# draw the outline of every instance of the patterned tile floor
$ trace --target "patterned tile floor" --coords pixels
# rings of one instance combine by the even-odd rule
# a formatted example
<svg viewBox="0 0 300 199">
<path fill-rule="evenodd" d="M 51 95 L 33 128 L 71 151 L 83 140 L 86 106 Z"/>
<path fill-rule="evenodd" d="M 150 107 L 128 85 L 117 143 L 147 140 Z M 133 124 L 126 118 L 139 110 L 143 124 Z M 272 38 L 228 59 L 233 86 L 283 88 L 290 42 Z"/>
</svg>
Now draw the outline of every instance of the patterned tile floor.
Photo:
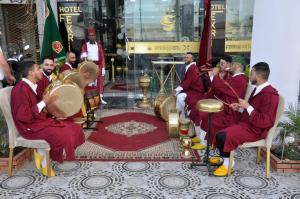
<svg viewBox="0 0 300 199">
<path fill-rule="evenodd" d="M 270 180 L 265 178 L 264 161 L 258 165 L 255 164 L 255 150 L 237 151 L 235 170 L 232 176 L 224 178 L 209 176 L 205 168 L 201 167 L 190 169 L 190 163 L 184 162 L 66 162 L 60 165 L 55 164 L 54 167 L 57 172 L 57 176 L 49 179 L 43 176 L 34 168 L 33 163 L 29 163 L 21 170 L 15 173 L 12 177 L 8 177 L 5 172 L 0 174 L 0 198 L 83 198 L 90 199 L 94 198 L 107 199 L 180 199 L 197 198 L 224 199 L 228 198 L 247 199 L 251 198 L 258 199 L 279 199 L 283 198 L 300 199 L 300 174 L 285 174 L 272 172 Z"/>
</svg>

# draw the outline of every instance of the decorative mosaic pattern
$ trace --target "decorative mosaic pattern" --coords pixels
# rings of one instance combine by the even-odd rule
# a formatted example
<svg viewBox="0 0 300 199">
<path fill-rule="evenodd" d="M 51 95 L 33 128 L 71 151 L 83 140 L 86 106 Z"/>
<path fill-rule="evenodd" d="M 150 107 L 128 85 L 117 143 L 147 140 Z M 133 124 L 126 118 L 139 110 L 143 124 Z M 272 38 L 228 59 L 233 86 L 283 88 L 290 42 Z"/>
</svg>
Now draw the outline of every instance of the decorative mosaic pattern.
<svg viewBox="0 0 300 199">
<path fill-rule="evenodd" d="M 247 151 L 242 150 L 236 161 L 233 174 L 229 177 L 215 177 L 208 174 L 205 167 L 196 167 L 190 170 L 190 163 L 170 161 L 166 162 L 147 162 L 143 161 L 133 162 L 112 162 L 108 161 L 96 162 L 66 162 L 60 165 L 54 164 L 57 174 L 57 176 L 48 179 L 35 170 L 33 162 L 28 163 L 21 171 L 15 172 L 9 179 L 5 173 L 0 174 L 0 198 L 6 199 L 23 198 L 57 198 L 110 199 L 121 199 L 119 198 L 134 199 L 212 199 L 300 199 L 300 174 L 280 173 L 271 172 L 271 179 L 265 178 L 264 163 L 253 166 L 249 166 L 252 161 L 255 161 L 256 152 L 253 150 L 246 149 Z"/>
<path fill-rule="evenodd" d="M 80 161 L 67 162 L 67 161 L 62 164 L 55 163 L 53 166 L 54 170 L 56 171 L 57 175 L 64 175 L 64 176 L 80 174 L 82 170 L 86 170 L 90 168 L 92 166 L 92 162 L 78 162 Z"/>
<path fill-rule="evenodd" d="M 228 178 L 225 179 L 225 184 L 228 185 L 230 184 L 237 189 L 241 189 L 255 195 L 257 194 L 259 195 L 263 194 L 264 195 L 268 195 L 279 194 L 279 181 L 272 177 L 269 179 L 265 178 L 263 173 L 260 175 L 256 175 L 256 173 L 247 171 L 243 171 L 241 172 L 234 172 L 233 175 Z"/>
<path fill-rule="evenodd" d="M 105 129 L 112 133 L 117 134 L 124 135 L 128 137 L 135 136 L 133 135 L 145 134 L 151 132 L 152 132 L 157 129 L 157 127 L 151 124 L 150 124 L 143 122 L 137 122 L 133 120 L 132 120 L 128 122 L 119 122 L 105 127 Z"/>
<path fill-rule="evenodd" d="M 155 172 L 160 169 L 160 163 L 158 162 L 127 162 L 123 163 L 116 163 L 112 165 L 113 170 L 117 172 L 119 172 L 125 174 L 129 176 L 146 176 L 151 174 Z"/>
<path fill-rule="evenodd" d="M 120 189 L 115 192 L 116 193 L 112 193 L 106 198 L 117 199 L 163 199 L 167 198 L 165 197 L 159 193 L 153 190 L 146 189 L 140 188 L 127 188 L 123 189 Z"/>
<path fill-rule="evenodd" d="M 25 194 L 32 193 L 34 193 L 34 190 L 42 185 L 46 182 L 47 178 L 38 172 L 34 170 L 30 170 L 25 172 L 20 172 L 10 177 L 8 177 L 5 175 L 1 175 L 0 178 L 0 196 L 8 197 L 17 196 L 21 196 Z"/>
<path fill-rule="evenodd" d="M 201 187 L 201 180 L 197 176 L 188 174 L 186 173 L 184 174 L 178 171 L 161 171 L 158 173 L 153 175 L 149 178 L 148 183 L 149 188 L 158 190 L 164 192 L 165 192 L 171 195 L 179 195 L 183 194 L 186 195 L 191 194 L 195 191 L 197 187 Z"/>
<path fill-rule="evenodd" d="M 69 185 L 71 189 L 76 191 L 77 192 L 83 192 L 84 195 L 94 196 L 99 195 L 108 195 L 112 192 L 114 192 L 116 188 L 121 186 L 124 182 L 124 177 L 118 173 L 117 172 L 99 171 L 95 171 L 93 172 L 85 172 L 81 174 L 76 176 L 76 178 L 72 179 L 69 184 Z"/>
</svg>

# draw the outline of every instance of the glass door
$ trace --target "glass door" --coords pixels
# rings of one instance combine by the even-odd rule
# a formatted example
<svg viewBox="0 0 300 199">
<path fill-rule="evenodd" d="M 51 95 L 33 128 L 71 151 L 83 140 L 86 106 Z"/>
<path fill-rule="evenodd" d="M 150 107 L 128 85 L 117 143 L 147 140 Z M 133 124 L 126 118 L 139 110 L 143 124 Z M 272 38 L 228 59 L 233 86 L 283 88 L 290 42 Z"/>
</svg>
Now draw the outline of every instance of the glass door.
<svg viewBox="0 0 300 199">
<path fill-rule="evenodd" d="M 128 55 L 126 59 L 126 65 L 128 69 L 127 77 L 126 81 L 131 83 L 138 84 L 138 79 L 142 74 L 147 73 L 151 79 L 151 83 L 148 94 L 148 97 L 154 100 L 157 95 L 170 95 L 173 88 L 178 84 L 184 73 L 184 65 L 182 61 L 183 55 L 187 52 L 198 54 L 199 44 L 199 32 L 202 22 L 203 10 L 202 0 L 153 0 L 149 1 L 143 0 L 124 0 L 125 30 L 126 52 Z M 134 94 L 136 98 L 141 98 L 141 90 L 137 88 Z"/>
</svg>

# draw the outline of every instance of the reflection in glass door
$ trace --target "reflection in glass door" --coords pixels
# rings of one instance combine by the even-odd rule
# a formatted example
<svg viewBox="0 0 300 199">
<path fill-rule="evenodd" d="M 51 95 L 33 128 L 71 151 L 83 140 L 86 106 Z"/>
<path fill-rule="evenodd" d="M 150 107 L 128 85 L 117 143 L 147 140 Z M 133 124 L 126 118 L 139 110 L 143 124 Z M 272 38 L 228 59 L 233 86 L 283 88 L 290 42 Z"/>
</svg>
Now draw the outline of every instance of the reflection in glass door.
<svg viewBox="0 0 300 199">
<path fill-rule="evenodd" d="M 148 96 L 153 99 L 159 94 L 170 95 L 173 87 L 177 84 L 184 73 L 184 65 L 181 63 L 183 55 L 188 52 L 198 53 L 199 43 L 199 30 L 201 29 L 202 19 L 198 17 L 203 15 L 202 0 L 153 0 L 149 1 L 141 0 L 124 0 L 125 36 L 127 57 L 126 61 L 126 65 L 128 69 L 127 76 L 127 84 L 138 84 L 138 79 L 142 73 L 147 73 L 151 78 L 151 83 Z M 135 97 L 141 97 L 141 92 L 138 88 L 134 93 Z M 169 71 L 174 67 L 174 73 Z M 167 63 L 156 65 L 157 61 L 160 63 Z M 164 90 L 160 89 L 164 84 Z"/>
</svg>

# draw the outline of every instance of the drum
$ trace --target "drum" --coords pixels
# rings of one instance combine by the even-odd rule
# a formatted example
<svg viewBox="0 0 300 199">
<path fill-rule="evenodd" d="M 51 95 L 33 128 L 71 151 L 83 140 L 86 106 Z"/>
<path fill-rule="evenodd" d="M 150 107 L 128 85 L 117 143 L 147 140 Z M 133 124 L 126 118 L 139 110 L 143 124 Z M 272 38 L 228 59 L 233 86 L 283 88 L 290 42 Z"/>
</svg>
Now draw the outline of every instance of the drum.
<svg viewBox="0 0 300 199">
<path fill-rule="evenodd" d="M 169 136 L 171 137 L 178 138 L 179 136 L 179 115 L 177 109 L 172 109 L 169 111 L 168 118 L 168 123 L 167 121 Z"/>
<path fill-rule="evenodd" d="M 80 108 L 82 107 L 83 101 L 83 96 L 81 91 L 79 87 L 73 83 L 62 83 L 64 82 L 58 80 L 52 83 L 46 88 L 45 92 L 49 92 L 51 97 L 52 94 L 53 95 L 59 96 L 58 97 L 53 103 L 49 104 L 47 104 L 46 108 L 47 112 L 54 116 L 58 118 L 64 118 L 69 117 L 79 112 Z"/>
<path fill-rule="evenodd" d="M 214 99 L 201 99 L 203 100 L 199 100 L 196 105 L 198 111 L 210 113 L 219 112 L 223 110 L 223 103 L 221 101 Z"/>
<path fill-rule="evenodd" d="M 71 70 L 67 70 L 63 71 L 59 76 L 59 79 L 65 83 L 75 83 L 80 89 L 84 89 L 85 86 L 84 81 L 79 72 L 78 72 Z"/>
<path fill-rule="evenodd" d="M 154 111 L 156 116 L 161 118 L 166 121 L 168 121 L 169 115 L 170 110 L 172 109 L 176 109 L 176 98 L 173 96 L 159 96 L 155 99 L 154 106 Z"/>
<path fill-rule="evenodd" d="M 85 62 L 81 62 L 78 67 L 78 70 L 83 79 L 85 86 L 86 86 L 91 83 L 95 81 L 98 77 L 99 73 L 99 68 L 94 62 L 90 61 L 83 61 Z"/>
</svg>

